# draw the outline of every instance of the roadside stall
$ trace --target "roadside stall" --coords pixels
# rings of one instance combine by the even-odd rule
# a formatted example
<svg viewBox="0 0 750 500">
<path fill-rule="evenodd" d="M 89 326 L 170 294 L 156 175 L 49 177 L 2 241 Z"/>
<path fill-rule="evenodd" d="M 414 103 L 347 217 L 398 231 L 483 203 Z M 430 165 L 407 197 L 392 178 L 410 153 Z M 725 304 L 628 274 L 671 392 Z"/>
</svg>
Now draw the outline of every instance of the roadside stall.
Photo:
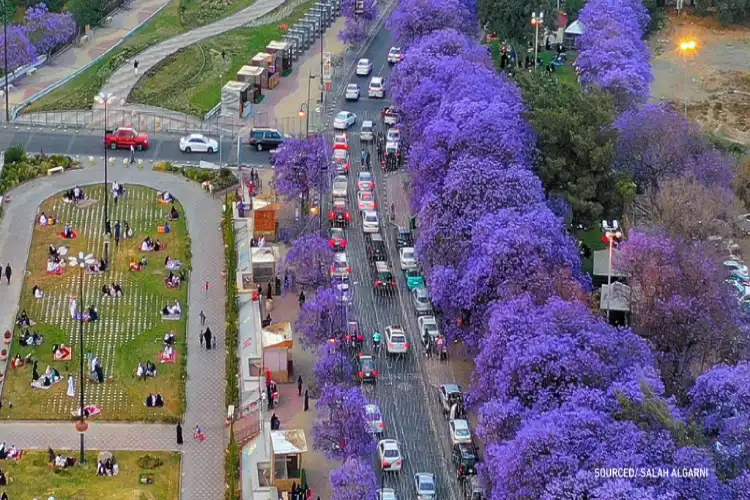
<svg viewBox="0 0 750 500">
<path fill-rule="evenodd" d="M 282 76 L 287 76 L 292 73 L 293 48 L 291 43 L 284 41 L 271 41 L 268 45 L 266 49 L 269 54 L 281 56 L 281 68 Z"/>
<path fill-rule="evenodd" d="M 250 112 L 250 97 L 249 93 L 250 83 L 235 81 L 229 81 L 223 87 L 221 93 L 221 114 L 225 116 L 245 117 Z"/>
<path fill-rule="evenodd" d="M 263 329 L 263 366 L 267 369 L 271 371 L 271 376 L 274 381 L 281 383 L 288 383 L 292 382 L 293 365 L 292 350 L 293 346 L 292 329 L 290 322 L 284 322 L 273 324 Z"/>
<path fill-rule="evenodd" d="M 268 76 L 266 70 L 261 67 L 245 65 L 236 73 L 236 79 L 237 81 L 250 84 L 250 97 L 253 103 L 259 103 L 262 99 L 262 88 L 267 88 L 267 80 Z"/>
<path fill-rule="evenodd" d="M 265 69 L 267 76 L 265 88 L 272 89 L 276 87 L 280 80 L 280 64 L 281 58 L 277 55 L 272 55 L 264 52 L 260 52 L 253 57 L 251 61 L 251 65 Z"/>
</svg>

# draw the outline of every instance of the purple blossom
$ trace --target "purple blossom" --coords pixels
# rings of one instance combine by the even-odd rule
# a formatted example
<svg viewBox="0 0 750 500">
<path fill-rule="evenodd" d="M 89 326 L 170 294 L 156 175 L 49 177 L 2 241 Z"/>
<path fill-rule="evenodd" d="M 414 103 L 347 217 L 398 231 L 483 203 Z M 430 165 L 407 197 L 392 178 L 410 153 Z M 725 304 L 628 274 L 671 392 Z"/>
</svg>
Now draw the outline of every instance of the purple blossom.
<svg viewBox="0 0 750 500">
<path fill-rule="evenodd" d="M 273 160 L 274 172 L 273 184 L 276 191 L 288 201 L 292 201 L 302 194 L 307 192 L 319 186 L 323 177 L 323 172 L 328 164 L 328 154 L 329 147 L 325 140 L 322 136 L 312 136 L 306 139 L 288 139 L 278 148 Z"/>
<path fill-rule="evenodd" d="M 327 240 L 316 234 L 302 236 L 294 241 L 284 262 L 284 272 L 298 285 L 304 289 L 313 289 L 329 282 L 328 272 L 334 261 L 334 252 L 330 247 Z"/>
<path fill-rule="evenodd" d="M 341 7 L 341 14 L 348 19 L 353 19 L 357 18 L 370 21 L 376 18 L 377 13 L 377 9 L 375 0 L 343 0 Z M 361 13 L 356 12 L 358 2 L 361 8 Z"/>
<path fill-rule="evenodd" d="M 301 309 L 295 325 L 296 331 L 300 333 L 300 338 L 302 345 L 309 349 L 315 349 L 332 339 L 343 343 L 346 327 L 346 315 L 334 288 L 319 288 L 313 298 L 307 300 Z"/>
<path fill-rule="evenodd" d="M 478 23 L 473 5 L 468 4 L 460 0 L 405 0 L 399 3 L 391 15 L 388 24 L 393 33 L 394 41 L 403 48 L 409 47 L 426 35 L 439 30 L 452 29 L 463 32 L 470 36 L 475 34 Z"/>
<path fill-rule="evenodd" d="M 314 373 L 317 386 L 320 388 L 330 384 L 345 384 L 354 382 L 352 366 L 349 358 L 346 353 L 338 348 L 344 344 L 327 343 L 319 348 L 317 357 L 314 367 Z"/>
<path fill-rule="evenodd" d="M 349 45 L 357 46 L 362 44 L 367 39 L 367 22 L 363 19 L 346 18 L 345 27 L 339 32 L 338 37 L 341 41 Z"/>
<path fill-rule="evenodd" d="M 314 446 L 332 460 L 345 460 L 351 457 L 370 457 L 375 450 L 376 445 L 364 412 L 364 407 L 368 402 L 358 387 L 351 387 L 329 384 L 323 387 L 320 397 L 316 403 L 318 411 L 318 416 L 313 428 Z"/>
<path fill-rule="evenodd" d="M 344 462 L 341 467 L 332 471 L 330 477 L 332 492 L 331 500 L 376 500 L 376 490 L 379 485 L 371 464 L 361 458 L 351 457 Z"/>
<path fill-rule="evenodd" d="M 36 50 L 27 36 L 25 28 L 21 26 L 9 25 L 7 28 L 7 61 L 8 71 L 10 72 L 21 66 L 31 63 L 37 55 Z M 4 68 L 5 62 L 5 37 L 0 40 L 0 54 Z"/>
<path fill-rule="evenodd" d="M 72 41 L 77 33 L 77 28 L 74 20 L 72 14 L 68 12 L 60 13 L 50 13 L 46 4 L 40 3 L 31 7 L 26 10 L 24 28 L 29 39 L 39 54 L 50 53 L 55 49 Z"/>
</svg>

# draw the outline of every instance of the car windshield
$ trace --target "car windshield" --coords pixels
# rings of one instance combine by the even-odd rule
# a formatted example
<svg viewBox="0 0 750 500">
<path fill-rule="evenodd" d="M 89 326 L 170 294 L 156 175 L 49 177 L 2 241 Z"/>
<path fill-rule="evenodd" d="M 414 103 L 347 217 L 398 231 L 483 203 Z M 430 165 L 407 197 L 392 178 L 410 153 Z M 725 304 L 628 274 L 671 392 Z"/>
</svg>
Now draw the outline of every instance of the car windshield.
<svg viewBox="0 0 750 500">
<path fill-rule="evenodd" d="M 360 66 L 368 66 L 369 64 L 369 60 L 367 59 L 361 59 L 358 64 Z"/>
<path fill-rule="evenodd" d="M 427 323 L 424 325 L 424 329 L 428 332 L 433 332 L 438 331 L 436 324 L 432 323 Z"/>
<path fill-rule="evenodd" d="M 420 491 L 429 492 L 433 491 L 434 490 L 434 486 L 431 482 L 425 481 L 421 481 L 419 487 Z"/>
<path fill-rule="evenodd" d="M 373 214 L 370 214 L 365 216 L 365 221 L 368 222 L 377 222 L 378 220 L 377 215 Z"/>
<path fill-rule="evenodd" d="M 456 435 L 460 437 L 468 437 L 470 434 L 468 430 L 469 429 L 459 428 L 457 429 L 456 430 Z"/>
<path fill-rule="evenodd" d="M 369 408 L 366 415 L 369 420 L 374 421 L 382 420 L 381 412 L 377 409 L 371 408 Z"/>
<path fill-rule="evenodd" d="M 333 228 L 330 233 L 332 238 L 336 239 L 337 238 L 343 238 L 344 236 L 344 231 L 339 228 Z"/>
<path fill-rule="evenodd" d="M 354 91 L 358 90 L 358 86 L 355 84 L 350 84 L 347 86 L 347 90 Z"/>
<path fill-rule="evenodd" d="M 368 192 L 361 192 L 360 194 L 360 198 L 364 201 L 371 201 L 373 197 L 372 193 Z"/>
<path fill-rule="evenodd" d="M 371 174 L 367 172 L 363 172 L 358 175 L 360 181 L 370 181 L 371 179 Z"/>
<path fill-rule="evenodd" d="M 346 120 L 348 116 L 348 113 L 344 112 L 340 112 L 336 115 L 336 119 L 341 120 Z"/>
<path fill-rule="evenodd" d="M 403 252 L 403 255 L 405 259 L 413 259 L 414 255 L 414 251 L 412 250 L 406 250 L 406 248 Z"/>
<path fill-rule="evenodd" d="M 396 343 L 405 343 L 405 338 L 403 335 L 399 334 L 393 334 L 391 337 L 391 342 Z"/>
<path fill-rule="evenodd" d="M 370 359 L 366 359 L 361 361 L 361 366 L 364 371 L 374 371 L 375 367 L 374 361 Z"/>
<path fill-rule="evenodd" d="M 388 449 L 384 451 L 384 456 L 388 458 L 396 458 L 399 456 L 399 452 L 395 449 Z"/>
<path fill-rule="evenodd" d="M 420 293 L 417 293 L 416 296 L 417 300 L 421 303 L 425 303 L 429 302 L 429 297 Z"/>
<path fill-rule="evenodd" d="M 338 161 L 345 160 L 347 156 L 347 152 L 346 151 L 341 149 L 338 149 L 334 151 L 333 155 L 335 160 Z"/>
</svg>

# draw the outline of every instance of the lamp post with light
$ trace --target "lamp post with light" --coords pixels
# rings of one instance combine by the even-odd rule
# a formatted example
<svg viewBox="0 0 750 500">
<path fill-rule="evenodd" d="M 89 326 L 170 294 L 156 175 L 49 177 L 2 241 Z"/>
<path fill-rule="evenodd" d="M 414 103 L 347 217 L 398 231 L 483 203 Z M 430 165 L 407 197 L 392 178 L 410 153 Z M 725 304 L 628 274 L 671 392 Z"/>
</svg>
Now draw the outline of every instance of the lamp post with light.
<svg viewBox="0 0 750 500">
<path fill-rule="evenodd" d="M 309 102 L 307 103 L 302 103 L 300 107 L 299 113 L 299 117 L 306 120 L 306 126 L 305 130 L 306 132 L 305 137 L 307 138 L 309 135 Z"/>
<path fill-rule="evenodd" d="M 695 53 L 697 46 L 697 42 L 694 40 L 688 40 L 680 43 L 679 48 L 683 56 L 684 68 L 685 72 L 684 79 L 684 110 L 686 119 L 688 115 L 688 65 L 687 63 L 689 55 Z"/>
<path fill-rule="evenodd" d="M 617 219 L 610 222 L 608 221 L 603 221 L 602 228 L 605 232 L 605 236 L 608 242 L 608 256 L 607 289 L 606 309 L 608 323 L 610 319 L 610 308 L 612 292 L 612 288 L 611 284 L 612 280 L 612 269 L 613 251 L 615 244 L 620 242 L 623 237 Z"/>
<path fill-rule="evenodd" d="M 85 378 L 84 367 L 84 341 L 83 326 L 84 322 L 83 311 L 83 290 L 84 270 L 87 265 L 91 265 L 96 261 L 92 254 L 86 254 L 79 252 L 78 256 L 70 256 L 68 259 L 71 267 L 79 267 L 79 312 L 79 357 L 80 361 L 79 372 L 79 396 L 80 394 L 79 420 L 76 426 L 80 434 L 80 463 L 85 464 L 85 457 L 84 434 L 87 429 L 87 423 L 85 422 L 84 403 Z"/>
<path fill-rule="evenodd" d="M 95 97 L 96 102 L 104 105 L 104 136 L 105 140 L 104 157 L 104 214 L 105 234 L 110 227 L 109 221 L 108 200 L 108 149 L 106 145 L 106 137 L 108 126 L 108 121 L 107 117 L 108 113 L 108 106 L 116 97 L 111 93 L 107 93 L 99 92 Z"/>
<path fill-rule="evenodd" d="M 534 55 L 534 69 L 536 70 L 537 66 L 538 54 L 538 49 L 539 29 L 544 23 L 544 13 L 540 12 L 538 16 L 534 11 L 531 18 L 531 25 L 534 26 L 535 30 Z"/>
</svg>

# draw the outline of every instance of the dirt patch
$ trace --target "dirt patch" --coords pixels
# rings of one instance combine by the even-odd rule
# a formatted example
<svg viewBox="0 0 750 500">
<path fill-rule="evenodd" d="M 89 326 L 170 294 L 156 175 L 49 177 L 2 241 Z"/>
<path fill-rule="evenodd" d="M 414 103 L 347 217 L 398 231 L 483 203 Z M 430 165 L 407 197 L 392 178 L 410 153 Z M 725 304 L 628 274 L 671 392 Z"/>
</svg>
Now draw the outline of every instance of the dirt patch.
<svg viewBox="0 0 750 500">
<path fill-rule="evenodd" d="M 698 121 L 705 130 L 739 143 L 750 145 L 750 56 L 750 29 L 740 27 L 728 28 L 719 26 L 713 19 L 688 16 L 676 17 L 672 15 L 667 20 L 663 29 L 651 37 L 649 42 L 652 52 L 652 67 L 654 78 L 651 95 L 654 100 L 673 102 L 682 110 L 687 96 L 689 115 Z M 680 42 L 693 39 L 699 44 L 694 54 L 684 55 L 679 48 Z M 687 62 L 687 93 L 685 87 L 685 74 Z"/>
</svg>

